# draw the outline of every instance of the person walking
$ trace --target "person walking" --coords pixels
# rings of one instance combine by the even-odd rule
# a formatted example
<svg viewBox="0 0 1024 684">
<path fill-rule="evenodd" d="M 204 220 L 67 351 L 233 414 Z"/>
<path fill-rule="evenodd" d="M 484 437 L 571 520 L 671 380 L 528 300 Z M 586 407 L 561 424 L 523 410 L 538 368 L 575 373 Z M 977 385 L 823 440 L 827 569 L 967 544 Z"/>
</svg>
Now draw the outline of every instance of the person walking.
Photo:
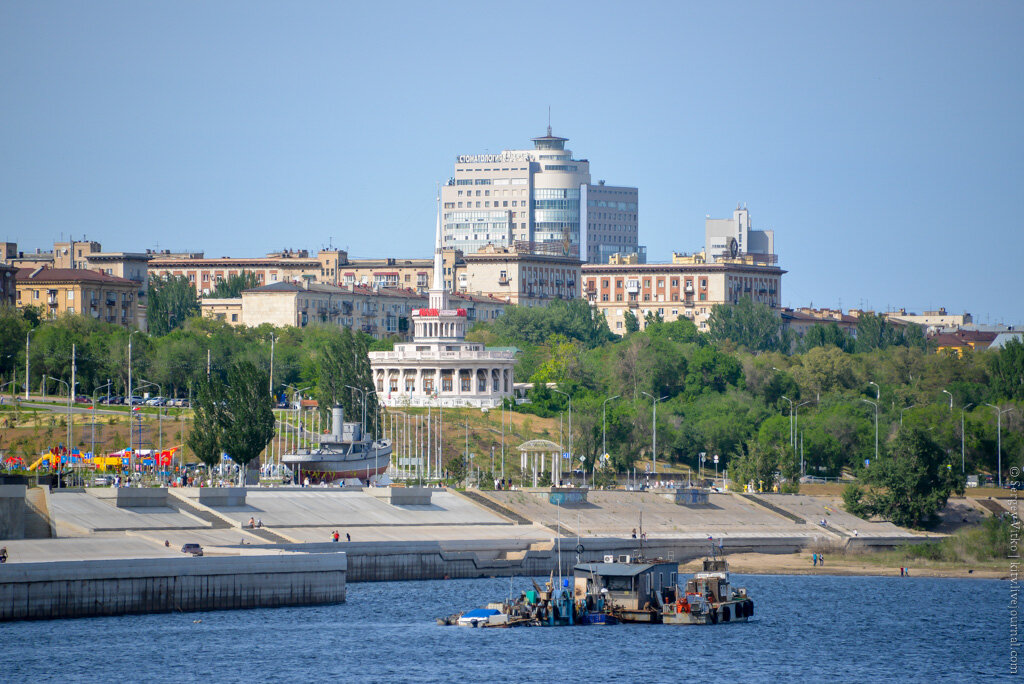
<svg viewBox="0 0 1024 684">
<path fill-rule="evenodd" d="M 817 567 L 818 563 L 818 555 L 815 551 L 815 553 L 812 553 L 812 560 L 814 567 Z"/>
<path fill-rule="evenodd" d="M 332 534 L 332 538 L 333 542 L 338 542 L 340 538 L 339 532 L 336 529 Z"/>
<path fill-rule="evenodd" d="M 348 543 L 349 542 L 351 541 L 351 537 L 349 533 L 346 533 L 346 538 Z"/>
</svg>

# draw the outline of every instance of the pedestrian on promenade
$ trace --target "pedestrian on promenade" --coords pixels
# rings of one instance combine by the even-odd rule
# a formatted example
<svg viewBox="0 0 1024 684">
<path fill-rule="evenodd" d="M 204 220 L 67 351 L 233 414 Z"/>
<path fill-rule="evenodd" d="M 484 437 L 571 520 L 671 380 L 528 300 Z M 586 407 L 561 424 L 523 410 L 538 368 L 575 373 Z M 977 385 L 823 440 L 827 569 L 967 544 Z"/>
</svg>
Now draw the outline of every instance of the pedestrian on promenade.
<svg viewBox="0 0 1024 684">
<path fill-rule="evenodd" d="M 904 575 L 904 567 L 900 567 L 900 576 L 903 577 Z"/>
<path fill-rule="evenodd" d="M 812 560 L 814 567 L 817 567 L 818 561 L 818 554 L 816 553 L 812 553 Z"/>
<path fill-rule="evenodd" d="M 635 539 L 637 538 L 637 533 L 635 528 L 633 528 L 632 533 L 632 538 Z"/>
<path fill-rule="evenodd" d="M 337 530 L 333 531 L 332 536 L 333 542 L 338 542 L 340 538 L 339 532 Z"/>
<path fill-rule="evenodd" d="M 819 554 L 819 564 L 820 566 L 824 566 L 824 558 L 823 554 Z"/>
<path fill-rule="evenodd" d="M 346 538 L 348 543 L 349 542 L 351 541 L 351 537 L 349 533 L 346 533 Z"/>
</svg>

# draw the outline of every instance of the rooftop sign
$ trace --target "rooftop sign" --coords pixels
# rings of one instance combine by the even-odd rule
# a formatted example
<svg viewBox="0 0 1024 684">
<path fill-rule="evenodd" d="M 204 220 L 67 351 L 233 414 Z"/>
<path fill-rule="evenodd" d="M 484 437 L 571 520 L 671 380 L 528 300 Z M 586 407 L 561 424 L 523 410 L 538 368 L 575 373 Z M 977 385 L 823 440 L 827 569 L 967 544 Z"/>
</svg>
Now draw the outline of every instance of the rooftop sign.
<svg viewBox="0 0 1024 684">
<path fill-rule="evenodd" d="M 499 154 L 460 155 L 456 157 L 456 163 L 495 163 L 521 161 L 532 161 L 532 155 L 528 152 L 521 152 L 505 151 Z"/>
</svg>

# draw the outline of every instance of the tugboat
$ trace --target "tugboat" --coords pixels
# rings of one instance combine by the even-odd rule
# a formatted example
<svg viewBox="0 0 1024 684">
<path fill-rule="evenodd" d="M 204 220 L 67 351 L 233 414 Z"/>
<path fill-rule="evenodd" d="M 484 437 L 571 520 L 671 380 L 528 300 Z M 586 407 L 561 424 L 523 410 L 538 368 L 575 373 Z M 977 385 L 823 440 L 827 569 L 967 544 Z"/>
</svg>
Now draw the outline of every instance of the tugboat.
<svg viewBox="0 0 1024 684">
<path fill-rule="evenodd" d="M 357 478 L 369 484 L 371 479 L 385 472 L 390 464 L 392 445 L 389 439 L 374 440 L 362 433 L 362 424 L 357 422 L 344 423 L 344 413 L 342 407 L 333 407 L 332 412 L 332 431 L 322 436 L 318 448 L 296 450 L 296 452 L 282 455 L 281 461 L 292 469 L 295 474 L 295 482 L 301 483 L 307 477 L 313 484 L 328 483 L 342 479 Z"/>
<path fill-rule="evenodd" d="M 665 604 L 662 608 L 661 620 L 665 624 L 713 624 L 733 622 L 747 622 L 754 613 L 754 603 L 748 596 L 745 588 L 731 589 L 728 561 L 717 556 L 713 542 L 710 538 L 711 554 L 703 560 L 702 571 L 696 573 L 686 583 L 684 588 L 677 587 L 677 594 L 674 602 Z"/>
</svg>

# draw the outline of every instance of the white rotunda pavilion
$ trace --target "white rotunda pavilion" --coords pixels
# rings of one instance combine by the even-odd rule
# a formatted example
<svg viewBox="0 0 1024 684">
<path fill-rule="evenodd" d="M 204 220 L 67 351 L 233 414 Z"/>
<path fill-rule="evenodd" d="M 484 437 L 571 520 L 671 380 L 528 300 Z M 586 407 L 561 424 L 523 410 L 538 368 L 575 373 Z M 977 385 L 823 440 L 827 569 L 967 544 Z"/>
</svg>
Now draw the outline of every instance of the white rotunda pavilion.
<svg viewBox="0 0 1024 684">
<path fill-rule="evenodd" d="M 491 408 L 499 406 L 504 398 L 513 395 L 514 352 L 510 350 L 487 349 L 483 344 L 465 341 L 467 317 L 465 309 L 450 309 L 443 276 L 440 200 L 438 206 L 432 287 L 429 291 L 429 307 L 413 310 L 413 342 L 395 344 L 393 351 L 368 352 L 378 399 L 384 406 L 461 406 Z"/>
</svg>

